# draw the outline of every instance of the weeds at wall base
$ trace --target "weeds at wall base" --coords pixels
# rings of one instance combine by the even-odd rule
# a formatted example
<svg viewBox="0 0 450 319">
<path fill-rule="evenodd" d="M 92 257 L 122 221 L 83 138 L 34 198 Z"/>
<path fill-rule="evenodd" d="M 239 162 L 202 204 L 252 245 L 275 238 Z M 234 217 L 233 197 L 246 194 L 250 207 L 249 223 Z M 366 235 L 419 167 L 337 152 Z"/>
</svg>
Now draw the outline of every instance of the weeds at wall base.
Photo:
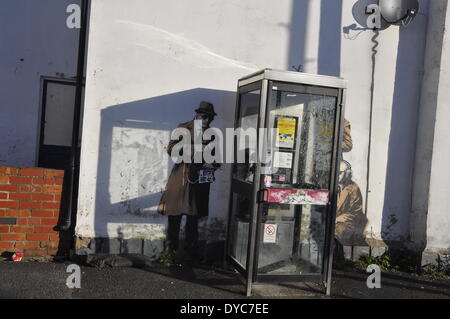
<svg viewBox="0 0 450 319">
<path fill-rule="evenodd" d="M 369 265 L 375 264 L 379 266 L 382 271 L 391 272 L 401 272 L 410 274 L 427 279 L 438 280 L 450 280 L 450 263 L 447 261 L 442 262 L 442 260 L 438 261 L 438 265 L 427 265 L 421 268 L 413 258 L 404 256 L 394 258 L 387 253 L 379 257 L 365 256 L 361 256 L 357 262 L 347 261 L 347 265 L 352 266 L 365 271 Z"/>
</svg>

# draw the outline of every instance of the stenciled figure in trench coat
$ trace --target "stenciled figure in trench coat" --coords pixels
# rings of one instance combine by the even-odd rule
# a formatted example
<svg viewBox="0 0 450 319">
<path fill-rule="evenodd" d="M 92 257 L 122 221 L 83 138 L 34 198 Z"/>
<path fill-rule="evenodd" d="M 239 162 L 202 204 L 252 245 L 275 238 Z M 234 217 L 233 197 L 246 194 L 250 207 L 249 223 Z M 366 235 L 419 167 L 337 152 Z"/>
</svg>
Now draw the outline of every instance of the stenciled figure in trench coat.
<svg viewBox="0 0 450 319">
<path fill-rule="evenodd" d="M 216 114 L 212 103 L 206 102 L 201 102 L 196 110 L 195 118 L 188 122 L 180 124 L 177 128 L 184 128 L 189 130 L 191 138 L 191 161 L 188 163 L 183 161 L 175 164 L 169 177 L 165 191 L 162 196 L 158 209 L 158 213 L 168 216 L 167 245 L 167 250 L 172 257 L 174 257 L 179 247 L 179 235 L 182 216 L 186 215 L 185 236 L 185 250 L 188 254 L 188 256 L 194 259 L 198 257 L 198 219 L 208 216 L 210 184 L 214 181 L 214 171 L 220 167 L 220 164 L 215 163 L 211 164 L 205 163 L 204 160 L 200 163 L 194 163 L 194 137 L 197 132 L 194 130 L 201 128 L 200 136 L 203 136 L 203 132 L 208 129 Z M 167 147 L 168 154 L 172 155 L 173 147 L 181 142 L 181 137 L 177 140 L 171 140 Z M 202 149 L 212 141 L 206 141 L 202 139 Z M 196 127 L 194 121 L 201 121 L 201 127 Z"/>
<path fill-rule="evenodd" d="M 335 257 L 334 261 L 338 264 L 343 265 L 345 260 L 344 253 L 344 246 L 360 245 L 365 246 L 365 238 L 364 231 L 368 221 L 363 208 L 363 199 L 361 191 L 358 185 L 353 181 L 351 164 L 345 160 L 341 159 L 339 174 L 337 204 L 335 236 Z M 353 143 L 351 133 L 351 123 L 345 118 L 344 123 L 343 139 L 341 145 L 342 153 L 349 153 L 353 148 Z"/>
<path fill-rule="evenodd" d="M 335 236 L 342 245 L 365 245 L 365 240 L 364 231 L 368 221 L 363 210 L 363 198 L 359 187 L 352 179 L 352 172 L 350 163 L 343 160 L 341 161 L 338 188 L 338 193 L 337 210 L 336 227 Z"/>
</svg>

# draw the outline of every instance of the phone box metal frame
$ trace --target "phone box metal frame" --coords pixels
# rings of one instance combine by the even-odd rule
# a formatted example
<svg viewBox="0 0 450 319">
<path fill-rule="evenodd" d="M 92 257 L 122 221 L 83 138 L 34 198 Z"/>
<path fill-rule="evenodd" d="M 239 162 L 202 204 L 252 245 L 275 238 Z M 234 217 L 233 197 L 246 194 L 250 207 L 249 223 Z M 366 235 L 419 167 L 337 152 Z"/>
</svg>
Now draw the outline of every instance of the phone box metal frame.
<svg viewBox="0 0 450 319">
<path fill-rule="evenodd" d="M 260 99 L 257 123 L 258 128 L 267 127 L 269 114 L 268 109 L 271 102 L 271 91 L 295 92 L 307 96 L 316 96 L 335 97 L 334 127 L 332 134 L 332 151 L 329 175 L 329 182 L 325 190 L 329 195 L 329 200 L 326 204 L 326 213 L 324 227 L 325 231 L 322 243 L 321 269 L 319 273 L 277 274 L 262 274 L 257 269 L 271 263 L 270 259 L 291 252 L 296 243 L 295 233 L 300 223 L 293 220 L 280 220 L 278 224 L 278 232 L 282 245 L 274 246 L 266 245 L 262 243 L 264 220 L 263 212 L 267 204 L 268 191 L 273 191 L 265 184 L 262 164 L 259 158 L 253 169 L 253 179 L 251 183 L 238 180 L 233 173 L 238 164 L 233 164 L 231 180 L 230 206 L 227 231 L 227 238 L 225 252 L 226 263 L 234 267 L 241 275 L 246 284 L 247 295 L 251 295 L 253 284 L 268 282 L 323 282 L 326 287 L 326 292 L 329 296 L 330 291 L 337 198 L 337 186 L 341 153 L 341 144 L 343 133 L 344 110 L 347 81 L 341 78 L 269 69 L 265 69 L 242 78 L 238 81 L 235 120 L 235 128 L 239 127 L 241 102 L 242 95 L 251 92 L 259 92 L 261 96 L 253 95 Z M 243 220 L 235 217 L 233 198 L 241 195 L 249 199 L 247 219 Z M 299 188 L 295 185 L 287 185 L 288 188 Z M 262 147 L 267 148 L 267 143 Z"/>
</svg>

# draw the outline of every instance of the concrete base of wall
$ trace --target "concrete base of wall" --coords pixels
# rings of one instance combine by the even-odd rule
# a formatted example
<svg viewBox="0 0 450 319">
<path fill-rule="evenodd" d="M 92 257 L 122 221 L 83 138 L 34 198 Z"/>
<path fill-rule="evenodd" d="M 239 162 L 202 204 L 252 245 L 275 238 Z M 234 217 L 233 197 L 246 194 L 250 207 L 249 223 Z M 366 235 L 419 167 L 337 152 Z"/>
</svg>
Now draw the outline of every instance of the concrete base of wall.
<svg viewBox="0 0 450 319">
<path fill-rule="evenodd" d="M 78 238 L 76 244 L 76 249 L 75 254 L 81 256 L 85 256 L 97 254 L 133 254 L 142 255 L 154 260 L 158 258 L 165 248 L 165 240 L 122 239 L 114 238 Z M 351 246 L 347 245 L 339 247 L 336 251 L 334 258 L 337 263 L 341 263 L 345 260 L 357 261 L 363 256 L 380 257 L 389 251 L 394 254 L 407 256 L 414 260 L 416 257 L 420 259 L 420 253 L 411 251 L 399 243 L 390 243 L 389 247 L 380 245 L 378 242 L 375 246 Z M 208 263 L 215 263 L 223 261 L 225 246 L 225 241 L 217 241 L 213 242 L 199 241 L 199 253 L 203 260 Z M 429 265 L 434 265 L 441 266 L 450 264 L 450 252 L 446 253 L 429 251 L 424 251 L 421 255 L 421 264 L 423 267 Z M 182 240 L 179 247 L 183 247 Z"/>
<path fill-rule="evenodd" d="M 155 260 L 164 249 L 164 240 L 154 240 L 132 239 L 104 238 L 96 238 L 92 239 L 80 238 L 77 241 L 75 254 L 78 255 L 105 254 L 140 254 Z"/>
<path fill-rule="evenodd" d="M 450 265 L 450 252 L 442 252 L 444 253 L 429 251 L 425 250 L 422 254 L 421 263 L 422 267 L 428 266 L 431 265 L 441 267 L 449 267 Z"/>
<path fill-rule="evenodd" d="M 387 247 L 381 247 L 359 246 L 349 246 L 348 245 L 344 246 L 336 247 L 334 259 L 337 263 L 341 263 L 345 260 L 357 261 L 363 256 L 367 256 L 378 257 L 383 255 L 387 251 Z"/>
<path fill-rule="evenodd" d="M 153 260 L 157 259 L 161 253 L 165 248 L 165 240 L 124 239 L 112 238 L 77 238 L 75 254 L 80 256 L 84 256 L 96 254 L 110 254 L 114 255 L 123 254 L 139 254 L 147 257 Z M 222 261 L 224 256 L 225 242 L 223 241 L 212 242 L 200 241 L 199 244 L 199 253 L 205 262 L 212 263 Z M 180 241 L 180 247 L 184 246 L 182 241 Z"/>
</svg>

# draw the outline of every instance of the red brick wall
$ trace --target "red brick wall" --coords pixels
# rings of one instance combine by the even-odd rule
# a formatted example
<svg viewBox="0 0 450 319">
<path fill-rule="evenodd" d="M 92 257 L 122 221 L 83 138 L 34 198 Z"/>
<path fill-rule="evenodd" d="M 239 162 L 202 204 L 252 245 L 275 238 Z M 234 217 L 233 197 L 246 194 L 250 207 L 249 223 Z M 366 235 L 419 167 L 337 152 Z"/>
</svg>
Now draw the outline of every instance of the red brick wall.
<svg viewBox="0 0 450 319">
<path fill-rule="evenodd" d="M 62 188 L 64 171 L 39 168 L 24 168 L 4 167 L 0 166 L 0 253 L 8 252 L 23 251 L 25 257 L 57 255 L 60 234 L 52 229 L 57 225 L 60 214 Z"/>
</svg>

